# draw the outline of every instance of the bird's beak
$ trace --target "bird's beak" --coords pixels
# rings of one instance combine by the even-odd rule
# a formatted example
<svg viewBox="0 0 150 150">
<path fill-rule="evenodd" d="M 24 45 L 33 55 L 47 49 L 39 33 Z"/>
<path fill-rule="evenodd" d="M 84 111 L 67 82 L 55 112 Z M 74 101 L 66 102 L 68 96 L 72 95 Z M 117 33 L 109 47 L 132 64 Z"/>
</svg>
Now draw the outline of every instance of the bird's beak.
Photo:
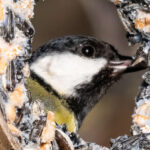
<svg viewBox="0 0 150 150">
<path fill-rule="evenodd" d="M 111 61 L 109 62 L 108 67 L 112 69 L 112 73 L 111 76 L 116 76 L 121 73 L 125 72 L 127 69 L 132 63 L 132 59 L 129 59 L 125 60 Z"/>
<path fill-rule="evenodd" d="M 125 57 L 127 56 L 121 56 L 121 60 L 115 61 L 110 61 L 108 65 L 108 67 L 112 69 L 113 70 L 112 75 L 113 76 L 115 76 L 121 73 L 128 73 L 142 70 L 147 68 L 147 64 L 146 59 L 142 56 L 141 56 L 137 58 L 127 57 L 129 56 Z"/>
<path fill-rule="evenodd" d="M 147 68 L 148 67 L 148 63 L 147 59 L 143 56 L 140 56 L 134 59 L 133 60 L 131 64 L 132 65 L 129 65 L 127 69 L 126 68 L 125 73 L 128 73 L 142 70 Z"/>
</svg>

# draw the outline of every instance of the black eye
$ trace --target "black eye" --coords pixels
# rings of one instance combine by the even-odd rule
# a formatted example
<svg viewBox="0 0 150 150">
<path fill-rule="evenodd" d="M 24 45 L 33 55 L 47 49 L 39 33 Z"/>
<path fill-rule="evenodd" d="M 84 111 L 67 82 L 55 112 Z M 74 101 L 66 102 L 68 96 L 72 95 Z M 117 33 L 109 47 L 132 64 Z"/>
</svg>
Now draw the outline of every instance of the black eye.
<svg viewBox="0 0 150 150">
<path fill-rule="evenodd" d="M 94 47 L 90 46 L 85 46 L 82 48 L 82 52 L 84 56 L 89 57 L 93 56 L 95 50 Z"/>
</svg>

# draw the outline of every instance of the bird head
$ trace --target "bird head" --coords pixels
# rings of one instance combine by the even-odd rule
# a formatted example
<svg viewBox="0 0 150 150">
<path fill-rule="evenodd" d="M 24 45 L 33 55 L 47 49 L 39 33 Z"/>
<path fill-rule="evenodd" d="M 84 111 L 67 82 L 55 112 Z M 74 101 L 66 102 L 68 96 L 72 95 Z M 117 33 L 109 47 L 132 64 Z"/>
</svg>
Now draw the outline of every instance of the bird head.
<svg viewBox="0 0 150 150">
<path fill-rule="evenodd" d="M 80 36 L 67 36 L 65 37 L 59 38 L 51 41 L 45 44 L 32 53 L 33 54 L 30 60 L 30 66 L 31 70 L 38 78 L 52 89 L 59 97 L 63 97 L 65 99 L 68 106 L 71 111 L 73 111 L 79 123 L 80 124 L 86 115 L 91 109 L 101 98 L 112 84 L 116 82 L 132 63 L 132 57 L 123 56 L 118 53 L 114 47 L 107 43 L 102 41 L 99 41 L 92 37 Z"/>
</svg>

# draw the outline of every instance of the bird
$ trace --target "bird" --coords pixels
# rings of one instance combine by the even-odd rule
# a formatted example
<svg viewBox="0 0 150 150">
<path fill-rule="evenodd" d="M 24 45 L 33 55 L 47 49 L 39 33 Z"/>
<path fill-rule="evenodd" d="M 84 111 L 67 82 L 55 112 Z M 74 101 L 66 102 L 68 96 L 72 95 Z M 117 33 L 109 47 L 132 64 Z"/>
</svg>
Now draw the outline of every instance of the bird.
<svg viewBox="0 0 150 150">
<path fill-rule="evenodd" d="M 99 101 L 110 87 L 120 79 L 122 75 L 129 72 L 136 71 L 146 68 L 145 66 L 137 67 L 137 59 L 135 66 L 131 65 L 136 61 L 130 56 L 126 56 L 120 55 L 114 47 L 110 44 L 106 42 L 98 40 L 93 37 L 89 36 L 75 35 L 70 36 L 66 36 L 58 38 L 51 40 L 43 45 L 33 52 L 29 62 L 31 74 L 27 81 L 27 86 L 31 94 L 32 100 L 39 100 L 43 103 L 45 112 L 50 111 L 54 112 L 55 116 L 55 120 L 58 125 L 65 124 L 69 132 L 77 132 L 87 114 Z"/>
</svg>

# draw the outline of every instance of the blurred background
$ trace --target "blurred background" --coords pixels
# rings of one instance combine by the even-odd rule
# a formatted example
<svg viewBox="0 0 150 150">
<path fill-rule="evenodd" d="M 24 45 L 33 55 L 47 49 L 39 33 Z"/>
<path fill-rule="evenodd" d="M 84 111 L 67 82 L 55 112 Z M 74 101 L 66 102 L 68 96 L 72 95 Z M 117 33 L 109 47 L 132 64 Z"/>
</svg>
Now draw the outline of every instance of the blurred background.
<svg viewBox="0 0 150 150">
<path fill-rule="evenodd" d="M 84 35 L 90 35 L 102 40 L 106 41 L 110 43 L 116 47 L 121 54 L 134 55 L 136 51 L 136 47 L 133 48 L 129 47 L 127 41 L 125 37 L 125 31 L 118 16 L 116 11 L 115 6 L 106 0 L 47 0 L 43 1 L 39 1 L 35 8 L 35 16 L 33 20 L 33 24 L 36 32 L 35 37 L 33 43 L 33 49 L 35 49 L 49 40 L 56 37 L 67 35 L 77 34 Z M 135 98 L 138 92 L 139 85 L 140 87 L 142 71 L 137 73 L 128 74 L 121 79 L 116 85 L 111 88 L 103 98 L 89 114 L 84 121 L 82 126 L 79 132 L 81 137 L 85 140 L 90 142 L 94 142 L 103 146 L 110 146 L 109 142 L 111 138 L 115 138 L 121 135 L 130 134 L 131 116 L 133 112 L 134 108 L 134 104 Z"/>
</svg>

